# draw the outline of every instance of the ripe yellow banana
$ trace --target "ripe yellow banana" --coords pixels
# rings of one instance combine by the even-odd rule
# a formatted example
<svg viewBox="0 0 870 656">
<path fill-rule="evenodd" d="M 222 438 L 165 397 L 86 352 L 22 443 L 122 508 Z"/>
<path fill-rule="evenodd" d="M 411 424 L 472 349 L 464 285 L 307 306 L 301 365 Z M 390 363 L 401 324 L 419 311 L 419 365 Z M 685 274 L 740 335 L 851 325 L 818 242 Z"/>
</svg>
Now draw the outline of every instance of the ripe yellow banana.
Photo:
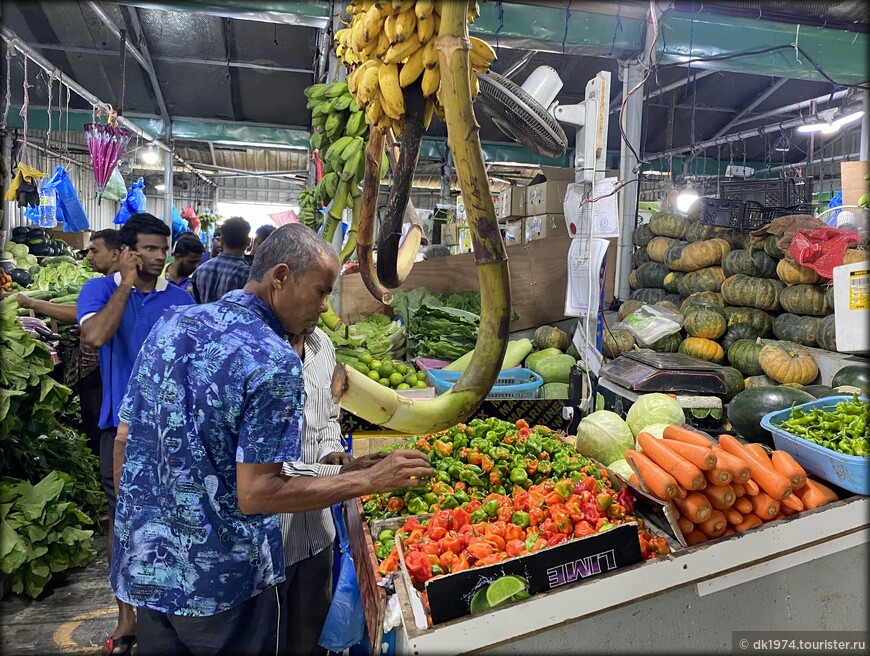
<svg viewBox="0 0 870 656">
<path fill-rule="evenodd" d="M 403 92 L 399 80 L 398 63 L 381 65 L 378 70 L 378 79 L 380 88 L 382 107 L 386 115 L 394 119 L 401 119 L 405 112 Z"/>
<path fill-rule="evenodd" d="M 358 18 L 353 22 L 351 37 L 351 42 L 354 48 L 358 51 L 362 51 L 366 44 L 363 31 L 363 21 Z"/>
<path fill-rule="evenodd" d="M 414 6 L 415 13 L 418 19 L 428 18 L 432 13 L 434 9 L 434 0 L 417 0 Z"/>
<path fill-rule="evenodd" d="M 391 46 L 387 52 L 383 60 L 385 64 L 399 63 L 410 56 L 416 50 L 421 47 L 420 41 L 415 31 L 408 36 L 402 43 L 397 43 Z"/>
<path fill-rule="evenodd" d="M 373 41 L 377 41 L 383 25 L 385 14 L 381 12 L 381 5 L 376 3 L 366 12 L 362 20 L 363 22 L 362 30 L 365 43 Z"/>
<path fill-rule="evenodd" d="M 402 88 L 407 87 L 420 77 L 424 70 L 423 61 L 424 48 L 418 48 L 408 59 L 402 66 L 399 75 L 399 81 Z"/>
<path fill-rule="evenodd" d="M 426 17 L 417 19 L 417 35 L 421 44 L 426 44 L 433 38 L 435 31 L 435 23 L 434 19 L 431 15 Z"/>
<path fill-rule="evenodd" d="M 433 67 L 425 69 L 423 75 L 421 84 L 423 97 L 428 97 L 437 92 L 440 85 L 440 69 L 437 65 Z"/>
<path fill-rule="evenodd" d="M 387 16 L 384 22 L 383 28 L 391 44 L 396 43 L 396 31 L 395 27 L 396 23 L 396 16 L 391 14 Z"/>
<path fill-rule="evenodd" d="M 435 108 L 435 104 L 431 98 L 427 98 L 425 107 L 424 112 L 423 123 L 424 129 L 428 129 L 432 119 L 434 112 Z"/>
<path fill-rule="evenodd" d="M 411 8 L 409 10 L 399 14 L 396 18 L 395 25 L 395 36 L 396 42 L 401 43 L 408 39 L 412 34 L 416 33 L 416 16 Z"/>
<path fill-rule="evenodd" d="M 379 70 L 381 67 L 376 60 L 374 65 L 369 67 L 362 73 L 358 83 L 357 95 L 362 101 L 364 105 L 370 103 L 377 95 L 379 88 Z"/>
<path fill-rule="evenodd" d="M 379 126 L 384 117 L 380 100 L 380 96 L 379 96 L 371 101 L 365 111 L 366 113 L 366 119 L 370 126 Z"/>
<path fill-rule="evenodd" d="M 471 96 L 473 98 L 477 96 L 479 92 L 479 83 L 477 75 L 474 71 L 471 71 L 469 77 Z"/>
<path fill-rule="evenodd" d="M 378 44 L 376 48 L 374 53 L 376 58 L 382 60 L 386 54 L 389 49 L 391 44 L 389 39 L 385 31 L 381 31 L 379 37 Z"/>
<path fill-rule="evenodd" d="M 439 57 L 438 52 L 435 46 L 434 40 L 430 40 L 424 47 L 423 64 L 425 68 L 430 69 L 438 65 L 439 61 Z"/>
<path fill-rule="evenodd" d="M 470 62 L 473 67 L 479 68 L 482 66 L 488 69 L 489 65 L 496 59 L 496 53 L 489 44 L 482 40 L 472 36 L 470 38 L 471 48 L 469 52 Z"/>
</svg>

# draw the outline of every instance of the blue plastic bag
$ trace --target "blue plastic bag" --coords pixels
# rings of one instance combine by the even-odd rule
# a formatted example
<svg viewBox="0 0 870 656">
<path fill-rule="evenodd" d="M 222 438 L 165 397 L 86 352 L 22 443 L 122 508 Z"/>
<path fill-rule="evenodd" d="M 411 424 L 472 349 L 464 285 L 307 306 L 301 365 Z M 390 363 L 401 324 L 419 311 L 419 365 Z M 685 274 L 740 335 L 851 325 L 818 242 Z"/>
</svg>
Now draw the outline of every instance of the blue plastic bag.
<svg viewBox="0 0 870 656">
<path fill-rule="evenodd" d="M 177 240 L 180 235 L 186 232 L 190 232 L 189 224 L 181 215 L 175 205 L 173 203 L 171 213 L 172 223 L 171 225 L 173 245 Z"/>
<path fill-rule="evenodd" d="M 345 523 L 342 515 L 341 504 L 332 505 L 332 511 L 341 553 L 340 569 L 331 605 L 318 642 L 320 646 L 331 652 L 340 652 L 358 643 L 363 639 L 365 631 L 365 617 L 353 557 L 351 552 Z"/>
<path fill-rule="evenodd" d="M 114 224 L 122 225 L 129 219 L 131 215 L 142 212 L 146 212 L 146 198 L 143 190 L 145 185 L 142 176 L 136 182 L 131 185 L 126 198 L 122 203 L 114 219 Z"/>
<path fill-rule="evenodd" d="M 79 232 L 89 229 L 90 225 L 76 191 L 65 168 L 61 166 L 57 166 L 52 176 L 42 186 L 46 189 L 50 189 L 54 191 L 56 198 L 56 218 L 58 222 L 63 222 L 63 232 Z"/>
</svg>

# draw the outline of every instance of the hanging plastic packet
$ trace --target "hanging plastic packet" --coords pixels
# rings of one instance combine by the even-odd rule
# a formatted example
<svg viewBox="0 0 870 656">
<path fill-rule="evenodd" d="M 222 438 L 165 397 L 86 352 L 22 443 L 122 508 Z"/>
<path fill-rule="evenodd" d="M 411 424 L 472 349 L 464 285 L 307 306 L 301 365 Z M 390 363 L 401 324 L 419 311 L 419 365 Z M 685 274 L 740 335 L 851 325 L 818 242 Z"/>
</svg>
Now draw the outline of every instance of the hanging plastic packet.
<svg viewBox="0 0 870 656">
<path fill-rule="evenodd" d="M 628 329 L 640 344 L 647 346 L 652 344 L 666 336 L 679 332 L 682 327 L 682 315 L 665 309 L 644 304 L 642 307 L 628 315 L 624 320 L 618 323 L 616 327 Z"/>
<path fill-rule="evenodd" d="M 53 186 L 45 185 L 44 181 L 38 186 L 39 196 L 39 216 L 38 225 L 43 228 L 53 228 L 57 226 L 57 197 Z"/>
</svg>

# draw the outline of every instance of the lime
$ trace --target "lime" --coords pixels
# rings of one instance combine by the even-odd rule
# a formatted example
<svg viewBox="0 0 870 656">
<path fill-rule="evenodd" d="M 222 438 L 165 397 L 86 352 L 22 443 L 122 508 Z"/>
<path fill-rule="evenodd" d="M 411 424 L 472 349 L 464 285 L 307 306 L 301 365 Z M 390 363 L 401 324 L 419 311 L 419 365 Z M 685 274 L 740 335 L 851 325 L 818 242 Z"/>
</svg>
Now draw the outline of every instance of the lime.
<svg viewBox="0 0 870 656">
<path fill-rule="evenodd" d="M 389 378 L 394 372 L 394 368 L 392 363 L 383 363 L 378 368 L 379 374 L 380 372 L 381 377 Z"/>
<path fill-rule="evenodd" d="M 421 380 L 419 380 L 415 383 L 414 388 L 419 389 L 426 389 L 428 386 L 425 381 Z"/>
<path fill-rule="evenodd" d="M 371 362 L 367 363 L 370 369 L 374 370 L 379 368 L 383 363 L 379 360 L 373 359 Z"/>
<path fill-rule="evenodd" d="M 375 381 L 379 381 L 380 377 L 380 376 L 377 370 L 371 369 L 373 370 L 368 371 L 368 374 L 367 374 L 369 378 Z"/>
<path fill-rule="evenodd" d="M 385 378 L 380 378 L 378 382 L 382 385 L 388 387 L 390 387 L 390 382 L 388 378 L 384 377 Z"/>
<path fill-rule="evenodd" d="M 517 577 L 508 575 L 495 580 L 488 588 L 486 594 L 487 601 L 490 607 L 494 607 L 508 600 L 512 597 L 525 589 L 525 585 L 521 579 Z"/>
<path fill-rule="evenodd" d="M 358 363 L 354 365 L 354 369 L 363 374 L 368 374 L 369 370 L 367 365 L 361 362 L 358 362 Z"/>
<path fill-rule="evenodd" d="M 391 386 L 395 387 L 404 382 L 402 374 L 397 372 L 393 372 L 389 377 L 389 379 Z"/>
<path fill-rule="evenodd" d="M 518 601 L 529 597 L 530 595 L 527 591 L 523 590 L 510 597 L 510 601 Z"/>
<path fill-rule="evenodd" d="M 366 352 L 359 357 L 360 361 L 368 365 L 369 364 L 373 361 L 373 357 L 370 353 Z"/>
<path fill-rule="evenodd" d="M 426 373 L 421 371 L 420 371 L 416 373 L 416 377 L 418 381 L 425 381 L 426 379 Z"/>
<path fill-rule="evenodd" d="M 407 390 L 412 388 L 407 384 L 403 382 L 403 383 L 398 384 L 395 389 L 400 391 L 403 390 Z"/>
<path fill-rule="evenodd" d="M 403 379 L 404 383 L 406 383 L 409 387 L 413 386 L 417 383 L 417 379 L 415 375 L 410 374 L 406 374 Z"/>
<path fill-rule="evenodd" d="M 481 612 L 489 609 L 490 605 L 487 600 L 487 591 L 489 586 L 483 586 L 475 592 L 470 603 L 470 612 L 473 613 Z"/>
<path fill-rule="evenodd" d="M 400 362 L 395 365 L 395 369 L 396 371 L 404 376 L 407 373 L 408 369 L 407 365 L 403 363 Z"/>
</svg>

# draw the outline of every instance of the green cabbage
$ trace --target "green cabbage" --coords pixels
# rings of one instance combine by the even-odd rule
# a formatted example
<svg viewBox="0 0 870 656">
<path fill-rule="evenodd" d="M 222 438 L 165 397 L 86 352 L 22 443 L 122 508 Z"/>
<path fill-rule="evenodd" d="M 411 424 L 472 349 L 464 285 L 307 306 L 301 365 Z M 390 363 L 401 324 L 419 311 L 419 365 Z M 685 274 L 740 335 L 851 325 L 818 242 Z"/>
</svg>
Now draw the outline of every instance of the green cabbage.
<svg viewBox="0 0 870 656">
<path fill-rule="evenodd" d="M 656 424 L 652 424 L 645 426 L 642 431 L 650 434 L 658 439 L 663 439 L 663 432 L 665 428 L 671 424 L 658 423 Z M 636 444 L 635 448 L 639 448 Z"/>
<path fill-rule="evenodd" d="M 624 458 L 625 451 L 634 447 L 634 437 L 627 424 L 615 413 L 605 410 L 601 410 L 592 413 L 582 419 L 577 429 L 576 448 L 584 456 L 594 459 L 607 466 L 617 460 Z"/>
<path fill-rule="evenodd" d="M 685 416 L 682 408 L 675 399 L 661 393 L 649 393 L 639 397 L 629 410 L 626 417 L 626 421 L 634 437 L 654 424 L 681 425 L 685 422 Z"/>
<path fill-rule="evenodd" d="M 608 468 L 619 475 L 626 480 L 628 480 L 634 472 L 630 465 L 623 457 L 614 461 L 608 465 Z"/>
</svg>

